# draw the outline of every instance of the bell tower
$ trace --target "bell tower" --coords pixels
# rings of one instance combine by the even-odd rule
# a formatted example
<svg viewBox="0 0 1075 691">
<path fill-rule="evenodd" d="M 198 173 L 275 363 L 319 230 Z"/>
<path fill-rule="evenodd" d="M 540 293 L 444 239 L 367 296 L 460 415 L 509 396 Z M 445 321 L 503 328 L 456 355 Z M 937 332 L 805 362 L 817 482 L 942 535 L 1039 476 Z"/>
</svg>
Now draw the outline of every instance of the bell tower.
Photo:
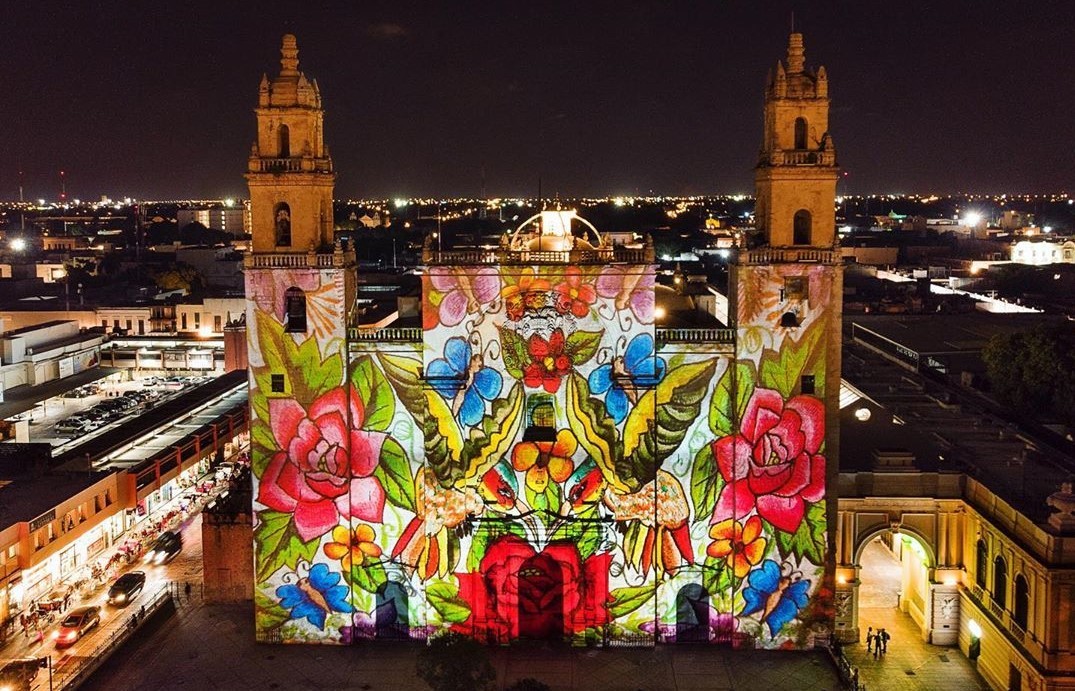
<svg viewBox="0 0 1075 691">
<path fill-rule="evenodd" d="M 775 71 L 770 71 L 765 89 L 763 142 L 755 174 L 756 194 L 755 220 L 765 245 L 772 247 L 803 247 L 832 248 L 835 243 L 835 196 L 838 174 L 835 149 L 828 128 L 829 100 L 827 74 L 823 66 L 815 72 L 806 69 L 802 34 L 792 33 L 789 38 L 786 61 L 777 61 Z"/>
<path fill-rule="evenodd" d="M 316 80 L 310 81 L 298 68 L 298 50 L 295 35 L 285 34 L 282 41 L 280 73 L 273 80 L 263 75 L 260 85 L 256 110 L 257 137 L 251 149 L 246 177 L 251 199 L 253 253 L 281 253 L 315 251 L 331 247 L 333 239 L 332 197 L 335 178 L 331 157 L 323 139 L 323 113 L 320 93 Z"/>
</svg>

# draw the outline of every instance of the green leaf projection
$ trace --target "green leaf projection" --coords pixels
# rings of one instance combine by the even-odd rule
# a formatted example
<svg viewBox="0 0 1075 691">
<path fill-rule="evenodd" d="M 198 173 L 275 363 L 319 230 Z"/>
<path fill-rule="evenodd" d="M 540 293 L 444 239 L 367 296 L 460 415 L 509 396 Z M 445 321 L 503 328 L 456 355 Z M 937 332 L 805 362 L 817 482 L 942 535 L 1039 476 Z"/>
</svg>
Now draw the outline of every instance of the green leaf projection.
<svg viewBox="0 0 1075 691">
<path fill-rule="evenodd" d="M 824 398 L 833 308 L 820 292 L 801 307 L 798 328 L 782 328 L 770 314 L 787 276 L 809 285 L 825 282 L 832 267 L 806 264 L 756 268 L 741 288 L 735 343 L 657 338 L 655 273 L 652 265 L 536 264 L 528 265 L 430 266 L 423 277 L 421 339 L 347 341 L 340 278 L 334 270 L 314 268 L 251 272 L 251 445 L 256 491 L 256 602 L 258 635 L 265 640 L 344 642 L 380 637 L 425 637 L 450 629 L 493 644 L 540 638 L 602 644 L 749 639 L 760 648 L 805 645 L 800 611 L 818 593 L 828 554 Z M 286 332 L 279 297 L 290 286 L 300 286 L 323 313 L 336 308 L 338 316 L 310 334 Z"/>
</svg>

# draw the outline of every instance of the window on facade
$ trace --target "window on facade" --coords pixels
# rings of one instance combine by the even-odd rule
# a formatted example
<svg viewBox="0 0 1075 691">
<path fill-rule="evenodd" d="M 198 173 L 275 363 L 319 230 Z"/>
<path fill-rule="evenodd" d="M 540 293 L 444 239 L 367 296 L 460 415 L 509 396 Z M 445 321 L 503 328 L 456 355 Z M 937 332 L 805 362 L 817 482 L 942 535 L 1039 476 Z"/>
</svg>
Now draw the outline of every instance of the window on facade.
<svg viewBox="0 0 1075 691">
<path fill-rule="evenodd" d="M 100 496 L 94 496 L 94 513 L 100 512 L 102 510 L 101 505 L 101 501 Z"/>
<path fill-rule="evenodd" d="M 812 217 L 810 211 L 801 209 L 795 213 L 793 221 L 793 243 L 796 245 L 807 245 L 811 244 L 812 228 Z"/>
<path fill-rule="evenodd" d="M 138 321 L 138 334 L 140 335 L 144 335 L 144 320 L 140 319 Z"/>
<path fill-rule="evenodd" d="M 993 600 L 1002 608 L 1006 608 L 1006 594 L 1007 584 L 1006 563 L 1002 557 L 998 556 L 994 561 L 993 586 Z"/>
<path fill-rule="evenodd" d="M 815 393 L 815 375 L 804 375 L 801 377 L 800 388 L 800 393 L 811 395 Z"/>
<path fill-rule="evenodd" d="M 185 331 L 188 327 L 187 313 L 181 313 L 181 329 Z"/>
<path fill-rule="evenodd" d="M 285 378 L 283 374 L 270 374 L 270 388 L 272 393 L 285 393 Z"/>
<path fill-rule="evenodd" d="M 125 321 L 125 327 L 128 332 L 131 331 L 132 327 L 132 320 L 128 319 L 126 320 Z"/>
<path fill-rule="evenodd" d="M 278 131 L 279 145 L 279 157 L 284 158 L 290 157 L 290 146 L 289 127 L 285 124 L 281 124 Z"/>
<path fill-rule="evenodd" d="M 1026 578 L 1020 573 L 1015 580 L 1014 611 L 1015 622 L 1023 629 L 1026 630 L 1028 625 L 1029 603 L 1029 587 Z"/>
<path fill-rule="evenodd" d="M 795 119 L 794 128 L 794 149 L 804 149 L 808 148 L 808 124 L 805 118 L 799 117 Z"/>
<path fill-rule="evenodd" d="M 986 588 L 988 563 L 988 549 L 984 540 L 978 539 L 976 549 L 976 574 L 975 579 L 978 586 L 982 588 Z"/>
<path fill-rule="evenodd" d="M 200 312 L 194 312 L 194 328 L 199 330 L 200 326 Z"/>
<path fill-rule="evenodd" d="M 527 402 L 528 418 L 528 425 L 524 433 L 524 441 L 545 441 L 550 442 L 555 441 L 556 436 L 555 425 L 555 409 L 552 397 L 542 394 L 537 394 L 529 397 Z"/>
<path fill-rule="evenodd" d="M 788 311 L 782 315 L 780 321 L 779 326 L 785 328 L 796 328 L 800 325 L 796 313 Z"/>
<path fill-rule="evenodd" d="M 214 332 L 218 333 L 222 331 L 222 319 L 220 315 L 214 315 L 213 328 Z"/>
<path fill-rule="evenodd" d="M 113 322 L 113 329 L 118 331 L 120 329 L 119 320 L 120 319 L 114 319 Z"/>
<path fill-rule="evenodd" d="M 285 202 L 279 202 L 274 208 L 274 217 L 276 246 L 291 246 L 291 227 L 290 206 Z"/>
<path fill-rule="evenodd" d="M 296 287 L 290 287 L 285 292 L 285 331 L 295 333 L 305 333 L 307 329 L 306 297 L 303 291 Z"/>
</svg>

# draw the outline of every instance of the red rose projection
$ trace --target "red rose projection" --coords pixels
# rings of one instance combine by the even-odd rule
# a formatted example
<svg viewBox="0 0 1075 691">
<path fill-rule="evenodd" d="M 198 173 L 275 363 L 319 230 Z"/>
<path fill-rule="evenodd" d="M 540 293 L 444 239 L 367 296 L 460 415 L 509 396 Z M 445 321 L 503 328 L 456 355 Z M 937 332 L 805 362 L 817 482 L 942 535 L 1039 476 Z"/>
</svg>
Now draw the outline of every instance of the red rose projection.
<svg viewBox="0 0 1075 691">
<path fill-rule="evenodd" d="M 825 458 L 820 453 L 825 431 L 825 413 L 823 403 L 815 397 L 798 395 L 785 402 L 779 392 L 756 387 L 744 413 L 739 432 L 713 442 L 713 450 L 718 468 L 726 484 L 721 492 L 713 516 L 714 523 L 729 517 L 744 517 L 756 508 L 759 516 L 779 530 L 793 533 L 799 528 L 805 513 L 805 503 L 821 501 L 825 487 Z"/>
<path fill-rule="evenodd" d="M 365 415 L 364 405 L 354 389 L 349 389 L 349 412 L 347 392 L 341 387 L 328 392 L 313 402 L 307 411 L 294 399 L 270 399 L 268 403 L 272 433 L 280 449 L 270 460 L 261 480 L 258 501 L 271 509 L 294 514 L 295 528 L 304 542 L 319 537 L 337 525 L 341 519 L 355 518 L 368 523 L 381 523 L 386 496 L 380 482 L 373 476 L 386 433 L 361 430 Z"/>
</svg>

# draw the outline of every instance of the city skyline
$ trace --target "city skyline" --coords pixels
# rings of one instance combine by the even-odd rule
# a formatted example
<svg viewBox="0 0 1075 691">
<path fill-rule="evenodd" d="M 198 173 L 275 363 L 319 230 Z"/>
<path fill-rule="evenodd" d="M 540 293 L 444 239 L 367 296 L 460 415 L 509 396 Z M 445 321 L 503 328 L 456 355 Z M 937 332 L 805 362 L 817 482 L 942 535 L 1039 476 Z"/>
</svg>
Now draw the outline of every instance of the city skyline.
<svg viewBox="0 0 1075 691">
<path fill-rule="evenodd" d="M 16 7 L 6 69 L 10 96 L 1 103 L 0 199 L 16 199 L 21 181 L 26 199 L 58 198 L 63 169 L 68 199 L 125 194 L 143 198 L 242 196 L 256 82 L 248 78 L 276 62 L 279 35 L 290 31 L 298 36 L 300 67 L 315 76 L 332 105 L 325 116 L 328 141 L 339 172 L 338 197 L 481 196 L 537 196 L 539 179 L 545 196 L 747 193 L 761 133 L 757 123 L 764 71 L 782 51 L 794 3 L 752 8 L 726 3 L 714 7 L 641 3 L 576 7 L 554 2 L 532 7 L 475 6 L 465 16 L 409 4 L 357 9 L 334 3 L 300 18 L 273 3 L 253 11 L 203 4 L 135 10 L 110 2 L 53 13 Z M 1075 11 L 1054 1 L 1028 8 L 966 2 L 926 10 L 921 2 L 838 9 L 828 4 L 799 11 L 795 27 L 805 35 L 807 64 L 838 77 L 833 96 L 833 126 L 845 176 L 839 192 L 1064 192 L 1072 178 L 1072 137 L 1066 118 L 1075 101 L 1072 88 L 1054 86 L 1061 67 L 1055 50 Z"/>
</svg>

